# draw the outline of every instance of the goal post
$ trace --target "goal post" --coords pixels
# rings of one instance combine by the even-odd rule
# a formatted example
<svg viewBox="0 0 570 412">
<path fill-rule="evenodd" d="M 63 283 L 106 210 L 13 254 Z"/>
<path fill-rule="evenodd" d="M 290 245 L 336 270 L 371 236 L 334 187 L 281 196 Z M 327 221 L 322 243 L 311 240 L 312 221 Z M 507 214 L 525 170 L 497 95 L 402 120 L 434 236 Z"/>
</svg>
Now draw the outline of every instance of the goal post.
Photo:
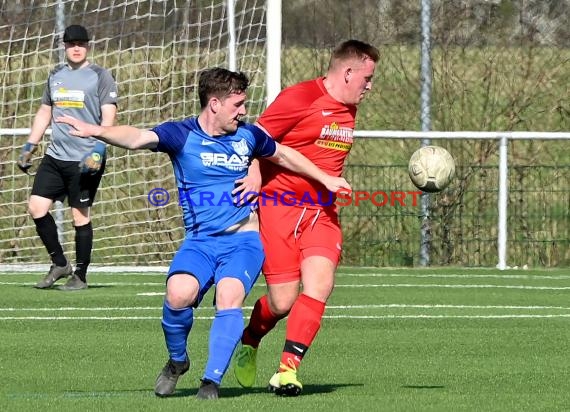
<svg viewBox="0 0 570 412">
<path fill-rule="evenodd" d="M 281 0 L 269 0 L 267 11 L 267 26 L 271 29 L 267 31 L 267 58 L 266 89 L 267 87 L 266 99 L 267 105 L 272 102 L 281 90 L 281 56 L 282 16 L 282 4 Z"/>
</svg>

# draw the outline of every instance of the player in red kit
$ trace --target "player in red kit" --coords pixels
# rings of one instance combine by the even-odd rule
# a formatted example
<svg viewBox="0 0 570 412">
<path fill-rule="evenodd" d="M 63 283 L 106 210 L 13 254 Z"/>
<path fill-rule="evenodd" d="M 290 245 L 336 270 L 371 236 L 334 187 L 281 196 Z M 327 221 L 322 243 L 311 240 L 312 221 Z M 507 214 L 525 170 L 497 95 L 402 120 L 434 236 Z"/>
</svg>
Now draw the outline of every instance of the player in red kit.
<svg viewBox="0 0 570 412">
<path fill-rule="evenodd" d="M 248 325 L 244 330 L 240 346 L 236 354 L 234 369 L 237 380 L 243 387 L 251 387 L 255 382 L 257 349 L 262 339 L 280 320 L 288 315 L 285 343 L 278 370 L 269 381 L 269 388 L 280 395 L 297 396 L 302 392 L 302 385 L 297 378 L 297 369 L 319 330 L 326 303 L 334 287 L 335 270 L 339 262 L 342 246 L 342 236 L 333 195 L 320 184 L 267 162 L 260 162 L 262 185 L 259 201 L 260 232 L 266 255 L 263 271 L 267 285 L 267 293 L 256 302 Z M 371 87 L 376 64 L 379 59 L 379 51 L 373 46 L 358 40 L 347 40 L 333 50 L 326 76 L 299 83 L 283 90 L 258 120 L 258 124 L 279 143 L 298 150 L 321 169 L 334 176 L 342 175 L 345 160 L 352 146 L 357 107 Z"/>
</svg>

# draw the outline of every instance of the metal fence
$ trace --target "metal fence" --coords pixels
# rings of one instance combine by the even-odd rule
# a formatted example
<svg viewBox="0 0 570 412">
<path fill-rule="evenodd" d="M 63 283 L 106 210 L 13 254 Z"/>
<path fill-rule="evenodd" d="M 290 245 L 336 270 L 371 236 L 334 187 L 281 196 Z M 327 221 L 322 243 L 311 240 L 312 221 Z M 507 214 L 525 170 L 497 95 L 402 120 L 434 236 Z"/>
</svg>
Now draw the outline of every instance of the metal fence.
<svg viewBox="0 0 570 412">
<path fill-rule="evenodd" d="M 359 108 L 357 129 L 363 131 L 426 130 L 425 78 L 429 76 L 429 129 L 436 131 L 507 131 L 570 132 L 570 1 L 447 1 L 443 0 L 383 1 L 347 0 L 343 2 L 316 0 L 306 5 L 299 1 L 284 2 L 282 79 L 285 86 L 325 72 L 330 48 L 344 38 L 358 38 L 380 46 L 382 56 L 374 80 L 373 88 Z M 570 205 L 566 191 L 569 186 L 570 145 L 565 141 L 536 140 L 509 142 L 508 214 L 505 238 L 509 265 L 569 266 L 570 262 L 568 247 Z M 443 143 L 455 157 L 458 166 L 456 179 L 449 190 L 431 200 L 430 264 L 497 265 L 498 244 L 499 146 L 497 142 L 468 139 Z M 342 212 L 345 235 L 345 263 L 363 265 L 417 265 L 420 261 L 422 210 L 418 207 L 375 210 L 345 207 Z M 410 187 L 405 174 L 407 159 L 420 144 L 420 139 L 403 141 L 359 139 L 352 150 L 347 171 L 349 178 L 366 181 L 366 189 Z M 429 28 L 429 72 L 426 76 L 422 31 L 426 24 Z"/>
</svg>

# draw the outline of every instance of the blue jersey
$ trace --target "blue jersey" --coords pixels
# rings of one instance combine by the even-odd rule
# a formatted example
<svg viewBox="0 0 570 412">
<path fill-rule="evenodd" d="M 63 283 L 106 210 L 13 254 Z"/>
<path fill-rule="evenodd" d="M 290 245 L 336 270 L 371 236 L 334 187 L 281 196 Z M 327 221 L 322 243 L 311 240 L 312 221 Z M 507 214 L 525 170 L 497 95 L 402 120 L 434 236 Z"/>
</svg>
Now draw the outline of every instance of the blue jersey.
<svg viewBox="0 0 570 412">
<path fill-rule="evenodd" d="M 256 157 L 268 157 L 274 155 L 277 146 L 274 140 L 256 126 L 240 122 L 236 132 L 214 138 L 202 130 L 196 117 L 178 121 L 166 122 L 151 129 L 160 137 L 156 151 L 168 153 L 172 162 L 187 236 L 195 237 L 220 233 L 249 216 L 252 206 L 237 206 L 231 194 L 235 187 L 235 181 L 246 176 L 252 159 Z"/>
</svg>

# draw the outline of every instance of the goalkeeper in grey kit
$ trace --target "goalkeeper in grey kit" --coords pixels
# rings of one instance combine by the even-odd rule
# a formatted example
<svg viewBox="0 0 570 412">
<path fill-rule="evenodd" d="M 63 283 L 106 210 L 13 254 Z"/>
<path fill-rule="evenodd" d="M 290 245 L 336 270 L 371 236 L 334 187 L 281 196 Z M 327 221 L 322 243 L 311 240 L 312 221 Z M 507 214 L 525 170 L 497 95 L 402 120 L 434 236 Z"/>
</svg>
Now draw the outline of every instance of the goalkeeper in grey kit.
<svg viewBox="0 0 570 412">
<path fill-rule="evenodd" d="M 18 167 L 26 173 L 31 166 L 33 155 L 48 126 L 52 129 L 51 140 L 37 170 L 28 204 L 28 211 L 35 223 L 36 230 L 52 261 L 49 272 L 34 287 L 41 289 L 51 288 L 58 279 L 68 278 L 67 282 L 58 288 L 62 290 L 79 290 L 87 288 L 86 274 L 91 258 L 93 239 L 93 230 L 90 217 L 90 211 L 105 168 L 105 144 L 93 138 L 78 139 L 69 135 L 70 126 L 54 122 L 54 118 L 68 114 L 85 121 L 111 127 L 115 122 L 118 96 L 116 82 L 107 70 L 87 60 L 90 39 L 86 29 L 79 25 L 70 25 L 65 30 L 63 40 L 65 46 L 66 64 L 58 66 L 49 74 L 40 107 L 34 118 L 30 134 L 17 161 Z M 55 221 L 49 212 L 55 200 L 63 201 L 67 197 L 71 212 L 75 232 L 76 266 L 74 271 L 59 242 Z"/>
</svg>

